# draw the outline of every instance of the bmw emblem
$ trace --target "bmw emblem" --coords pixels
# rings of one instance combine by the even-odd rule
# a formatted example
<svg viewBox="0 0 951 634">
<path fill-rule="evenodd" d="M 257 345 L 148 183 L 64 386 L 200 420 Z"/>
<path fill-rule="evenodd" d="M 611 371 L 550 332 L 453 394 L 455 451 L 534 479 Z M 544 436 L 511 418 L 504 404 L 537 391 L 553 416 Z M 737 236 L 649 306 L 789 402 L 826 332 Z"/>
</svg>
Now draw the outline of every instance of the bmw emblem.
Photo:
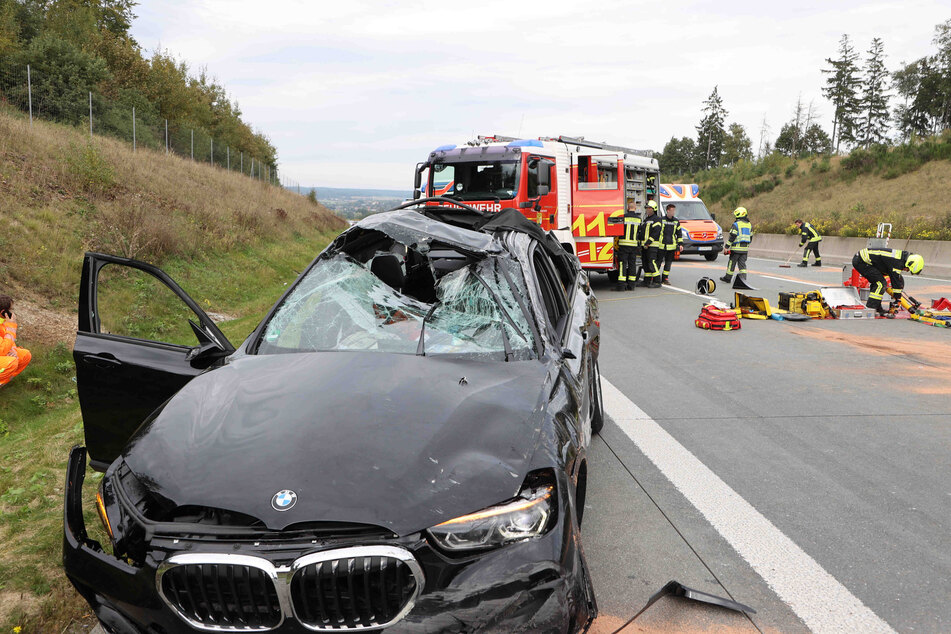
<svg viewBox="0 0 951 634">
<path fill-rule="evenodd" d="M 273 495 L 271 501 L 271 505 L 274 510 L 279 511 L 286 511 L 292 508 L 297 503 L 297 494 L 291 490 L 282 490 Z"/>
</svg>

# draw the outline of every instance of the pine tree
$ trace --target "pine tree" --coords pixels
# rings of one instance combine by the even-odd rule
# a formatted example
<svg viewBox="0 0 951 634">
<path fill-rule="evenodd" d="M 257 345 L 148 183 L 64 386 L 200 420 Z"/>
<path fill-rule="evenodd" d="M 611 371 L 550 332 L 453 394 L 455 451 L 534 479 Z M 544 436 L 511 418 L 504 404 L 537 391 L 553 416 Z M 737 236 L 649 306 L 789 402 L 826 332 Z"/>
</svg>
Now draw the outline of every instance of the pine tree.
<svg viewBox="0 0 951 634">
<path fill-rule="evenodd" d="M 873 144 L 884 143 L 888 141 L 889 116 L 888 103 L 889 98 L 887 81 L 889 77 L 889 73 L 885 67 L 884 60 L 883 44 L 881 38 L 874 38 L 868 51 L 869 56 L 866 60 L 860 104 L 861 112 L 859 135 L 859 143 L 866 148 Z"/>
<path fill-rule="evenodd" d="M 701 168 L 706 169 L 719 165 L 723 148 L 723 140 L 725 135 L 724 120 L 728 112 L 724 109 L 722 99 L 718 93 L 718 88 L 716 85 L 713 91 L 704 103 L 703 111 L 704 115 L 696 129 L 698 134 L 697 147 L 704 157 Z"/>
<path fill-rule="evenodd" d="M 932 64 L 940 77 L 938 81 L 938 89 L 940 93 L 940 108 L 938 124 L 941 130 L 951 127 L 951 19 L 935 27 L 935 35 L 932 41 L 938 48 L 937 54 L 932 59 Z"/>
<path fill-rule="evenodd" d="M 852 142 L 854 138 L 855 121 L 859 109 L 858 98 L 858 90 L 861 83 L 857 61 L 859 57 L 854 50 L 847 34 L 843 34 L 840 43 L 838 60 L 827 58 L 826 62 L 832 67 L 821 71 L 827 75 L 826 86 L 822 89 L 823 95 L 833 104 L 834 110 L 832 139 L 837 154 L 841 141 Z"/>
</svg>

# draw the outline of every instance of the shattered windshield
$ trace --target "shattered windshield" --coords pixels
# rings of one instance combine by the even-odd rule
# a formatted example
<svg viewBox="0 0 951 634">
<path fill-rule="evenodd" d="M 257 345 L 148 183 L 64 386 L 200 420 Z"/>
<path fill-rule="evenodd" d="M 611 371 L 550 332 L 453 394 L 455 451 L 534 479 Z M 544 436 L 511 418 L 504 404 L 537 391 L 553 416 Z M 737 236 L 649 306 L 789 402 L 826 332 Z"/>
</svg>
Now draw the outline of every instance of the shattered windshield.
<svg viewBox="0 0 951 634">
<path fill-rule="evenodd" d="M 447 195 L 459 200 L 511 199 L 517 194 L 519 161 L 514 160 L 505 161 L 474 161 L 443 163 L 434 163 L 432 167 L 432 187 L 433 195 Z"/>
<path fill-rule="evenodd" d="M 403 283 L 398 266 L 390 267 L 396 274 L 380 275 L 372 260 L 364 264 L 345 254 L 338 254 L 332 258 L 318 262 L 285 300 L 267 325 L 258 349 L 259 354 L 337 350 L 370 351 L 434 355 L 444 354 L 481 355 L 495 360 L 531 358 L 535 341 L 530 324 L 516 297 L 525 295 L 523 281 L 510 270 L 501 271 L 509 264 L 496 258 L 487 258 L 442 274 L 433 289 L 432 301 L 422 301 L 402 292 Z M 392 261 L 393 253 L 381 253 L 376 258 Z"/>
</svg>

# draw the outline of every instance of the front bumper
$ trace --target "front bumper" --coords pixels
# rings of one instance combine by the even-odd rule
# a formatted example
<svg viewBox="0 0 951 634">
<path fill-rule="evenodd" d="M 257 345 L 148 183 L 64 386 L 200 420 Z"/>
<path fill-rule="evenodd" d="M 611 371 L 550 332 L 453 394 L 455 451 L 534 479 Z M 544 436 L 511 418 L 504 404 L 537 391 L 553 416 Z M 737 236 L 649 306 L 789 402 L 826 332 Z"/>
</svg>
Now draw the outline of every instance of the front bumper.
<svg viewBox="0 0 951 634">
<path fill-rule="evenodd" d="M 706 255 L 710 253 L 719 253 L 723 251 L 723 240 L 705 241 L 695 241 L 687 238 L 682 244 L 683 248 L 682 255 L 688 255 L 695 254 Z"/>
<path fill-rule="evenodd" d="M 410 612 L 386 632 L 468 632 L 472 631 L 527 632 L 572 632 L 581 629 L 597 614 L 587 569 L 580 550 L 576 523 L 568 514 L 565 505 L 560 503 L 558 524 L 543 537 L 464 558 L 448 557 L 435 549 L 419 534 L 387 540 L 387 544 L 411 551 L 425 575 L 425 585 Z M 144 566 L 131 565 L 106 553 L 98 542 L 88 538 L 82 513 L 81 495 L 86 466 L 86 450 L 76 446 L 70 454 L 65 493 L 63 559 L 66 575 L 110 632 L 122 634 L 165 634 L 196 631 L 163 602 L 156 589 L 156 574 L 163 561 L 178 553 L 235 553 L 268 559 L 279 567 L 308 553 L 329 551 L 340 545 L 331 543 L 268 546 L 253 542 L 202 543 L 189 539 L 152 539 Z M 282 624 L 267 631 L 298 633 L 312 632 L 291 614 L 286 614 Z"/>
</svg>

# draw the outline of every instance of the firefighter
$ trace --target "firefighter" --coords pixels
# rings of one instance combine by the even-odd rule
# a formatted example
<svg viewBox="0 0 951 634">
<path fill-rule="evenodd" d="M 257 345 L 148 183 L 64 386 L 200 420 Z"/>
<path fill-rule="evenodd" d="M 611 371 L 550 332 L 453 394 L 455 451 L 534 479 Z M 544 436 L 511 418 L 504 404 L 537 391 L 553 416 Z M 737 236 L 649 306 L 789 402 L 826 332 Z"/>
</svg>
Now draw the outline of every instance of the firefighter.
<svg viewBox="0 0 951 634">
<path fill-rule="evenodd" d="M 660 256 L 658 262 L 658 269 L 660 269 L 660 263 L 663 261 L 662 284 L 670 286 L 669 277 L 672 262 L 676 254 L 682 251 L 683 237 L 680 222 L 675 216 L 676 206 L 672 203 L 665 206 L 666 215 L 660 220 L 661 228 L 661 239 Z"/>
<path fill-rule="evenodd" d="M 807 267 L 810 251 L 814 254 L 815 260 L 813 266 L 821 266 L 821 256 L 819 252 L 819 242 L 822 240 L 821 236 L 811 224 L 800 219 L 798 219 L 794 222 L 799 229 L 801 234 L 800 248 L 805 247 L 802 261 L 797 267 Z"/>
<path fill-rule="evenodd" d="M 638 238 L 638 232 L 642 220 L 636 209 L 636 204 L 632 199 L 628 204 L 623 223 L 624 231 L 623 235 L 619 237 L 617 251 L 619 272 L 615 291 L 634 290 L 637 279 L 637 257 L 639 249 Z"/>
<path fill-rule="evenodd" d="M 726 275 L 720 278 L 724 282 L 731 282 L 735 271 L 737 273 L 737 277 L 745 282 L 747 273 L 746 267 L 748 250 L 752 239 L 753 229 L 748 217 L 748 211 L 743 207 L 737 207 L 734 212 L 735 221 L 730 230 L 724 251 L 730 255 Z"/>
<path fill-rule="evenodd" d="M 13 378 L 23 371 L 31 361 L 31 354 L 28 349 L 16 347 L 17 323 L 12 309 L 13 301 L 9 296 L 0 295 L 0 387 L 4 386 Z"/>
<path fill-rule="evenodd" d="M 658 206 L 655 200 L 649 200 L 647 204 L 647 215 L 641 226 L 641 258 L 644 271 L 644 280 L 638 285 L 649 287 L 660 287 L 661 283 L 658 265 L 658 259 L 661 243 L 661 222 L 657 214 Z"/>
<path fill-rule="evenodd" d="M 923 269 L 924 263 L 923 256 L 906 251 L 894 249 L 877 249 L 865 248 L 858 252 L 852 259 L 852 266 L 870 282 L 870 291 L 866 306 L 875 309 L 879 315 L 886 316 L 890 314 L 883 309 L 882 304 L 883 293 L 888 292 L 893 299 L 891 312 L 895 311 L 900 303 L 904 280 L 901 272 L 906 270 L 917 276 Z M 886 284 L 885 275 L 890 279 L 890 285 Z"/>
</svg>

